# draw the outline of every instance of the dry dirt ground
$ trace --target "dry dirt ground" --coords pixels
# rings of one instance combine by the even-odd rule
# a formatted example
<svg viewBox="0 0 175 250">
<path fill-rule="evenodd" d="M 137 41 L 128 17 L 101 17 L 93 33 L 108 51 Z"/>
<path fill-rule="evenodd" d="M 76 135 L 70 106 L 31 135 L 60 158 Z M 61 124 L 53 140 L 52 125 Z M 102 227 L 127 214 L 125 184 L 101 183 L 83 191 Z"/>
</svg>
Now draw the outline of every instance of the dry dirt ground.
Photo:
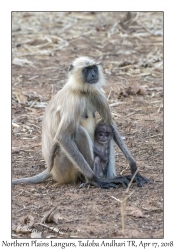
<svg viewBox="0 0 175 250">
<path fill-rule="evenodd" d="M 79 185 L 72 184 L 59 186 L 51 179 L 41 184 L 12 186 L 12 238 L 22 238 L 39 237 L 30 233 L 30 229 L 25 234 L 25 226 L 42 232 L 41 238 L 163 238 L 163 232 L 163 12 L 155 13 L 145 12 L 141 13 L 111 12 L 66 12 L 62 13 L 56 12 L 26 12 L 12 12 L 12 178 L 18 178 L 32 176 L 39 173 L 45 169 L 45 164 L 41 151 L 41 127 L 43 114 L 46 106 L 51 97 L 63 86 L 67 78 L 68 67 L 72 60 L 81 55 L 92 57 L 103 63 L 107 84 L 105 90 L 115 120 L 119 130 L 125 142 L 135 158 L 140 169 L 140 173 L 150 179 L 152 183 L 141 188 L 134 184 L 127 194 L 124 188 L 105 190 L 92 187 L 79 189 Z M 128 164 L 120 150 L 116 146 L 115 150 L 117 174 L 122 175 L 130 173 Z M 50 222 L 40 223 L 46 212 L 55 207 L 58 209 L 58 223 Z M 120 202 L 123 198 L 127 198 L 122 210 Z M 124 221 L 123 228 L 121 221 L 124 215 Z M 19 226 L 23 226 L 23 230 L 19 230 Z"/>
</svg>

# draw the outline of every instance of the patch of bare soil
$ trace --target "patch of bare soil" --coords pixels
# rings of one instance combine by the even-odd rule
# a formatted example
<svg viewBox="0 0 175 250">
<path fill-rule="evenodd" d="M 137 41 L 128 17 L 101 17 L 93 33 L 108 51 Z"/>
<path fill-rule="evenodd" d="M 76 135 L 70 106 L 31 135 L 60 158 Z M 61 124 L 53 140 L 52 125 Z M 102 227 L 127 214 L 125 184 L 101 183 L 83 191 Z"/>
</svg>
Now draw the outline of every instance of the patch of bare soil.
<svg viewBox="0 0 175 250">
<path fill-rule="evenodd" d="M 94 187 L 79 189 L 79 185 L 72 184 L 59 186 L 51 179 L 41 184 L 12 186 L 12 238 L 28 238 L 32 237 L 53 238 L 163 238 L 163 232 L 163 13 L 145 12 L 109 12 L 59 12 L 26 12 L 12 12 L 12 19 L 12 154 L 12 178 L 18 178 L 36 175 L 45 169 L 45 164 L 41 152 L 41 127 L 43 114 L 46 106 L 51 97 L 63 86 L 67 78 L 68 67 L 72 60 L 81 55 L 92 57 L 102 62 L 107 83 L 105 90 L 116 123 L 125 142 L 135 158 L 140 169 L 140 173 L 150 179 L 152 183 L 141 188 L 134 183 L 127 194 L 124 188 L 105 190 L 99 189 Z M 117 174 L 122 175 L 130 173 L 129 167 L 123 155 L 116 146 L 115 150 Z M 124 197 L 128 197 L 121 213 L 121 202 Z M 42 218 L 53 208 L 51 217 Z M 34 229 L 38 230 L 41 234 L 34 233 Z M 122 215 L 125 219 L 122 227 Z"/>
</svg>

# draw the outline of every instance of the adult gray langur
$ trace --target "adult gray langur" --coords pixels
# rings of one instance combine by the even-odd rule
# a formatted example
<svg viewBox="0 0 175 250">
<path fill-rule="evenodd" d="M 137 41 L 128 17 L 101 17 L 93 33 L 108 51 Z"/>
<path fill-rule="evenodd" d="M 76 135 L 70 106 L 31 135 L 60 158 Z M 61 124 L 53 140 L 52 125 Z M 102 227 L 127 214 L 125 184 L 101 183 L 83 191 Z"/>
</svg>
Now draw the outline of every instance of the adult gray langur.
<svg viewBox="0 0 175 250">
<path fill-rule="evenodd" d="M 43 118 L 42 129 L 42 152 L 47 168 L 44 172 L 32 177 L 12 180 L 12 184 L 25 183 L 40 183 L 52 176 L 59 184 L 70 183 L 75 183 L 83 175 L 86 181 L 94 186 L 104 188 L 117 187 L 117 184 L 128 185 L 130 179 L 137 169 L 136 163 L 123 141 L 112 118 L 111 112 L 106 98 L 101 89 L 105 84 L 105 80 L 101 65 L 94 60 L 87 57 L 79 57 L 73 61 L 69 69 L 69 75 L 68 80 L 64 87 L 51 99 L 47 107 Z M 110 152 L 111 158 L 108 163 L 108 175 L 106 179 L 99 179 L 93 170 L 94 166 L 94 156 L 93 152 L 94 134 L 96 123 L 96 118 L 98 112 L 103 122 L 111 126 L 113 133 L 113 139 L 125 156 L 129 163 L 131 171 L 131 176 L 116 176 L 115 163 L 112 159 L 113 151 L 113 143 L 110 143 Z M 141 186 L 150 181 L 138 172 L 135 177 L 135 181 Z"/>
</svg>

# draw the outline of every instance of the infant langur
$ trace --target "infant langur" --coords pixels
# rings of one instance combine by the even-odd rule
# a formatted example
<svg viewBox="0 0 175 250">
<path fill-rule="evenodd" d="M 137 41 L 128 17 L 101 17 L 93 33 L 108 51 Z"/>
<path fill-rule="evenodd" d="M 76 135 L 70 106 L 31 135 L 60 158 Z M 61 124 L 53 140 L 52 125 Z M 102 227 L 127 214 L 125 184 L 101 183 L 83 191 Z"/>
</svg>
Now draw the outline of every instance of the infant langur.
<svg viewBox="0 0 175 250">
<path fill-rule="evenodd" d="M 95 130 L 94 139 L 94 172 L 97 177 L 102 178 L 107 178 L 108 165 L 110 156 L 110 142 L 113 138 L 113 131 L 111 126 L 104 123 L 98 123 L 96 126 Z"/>
</svg>

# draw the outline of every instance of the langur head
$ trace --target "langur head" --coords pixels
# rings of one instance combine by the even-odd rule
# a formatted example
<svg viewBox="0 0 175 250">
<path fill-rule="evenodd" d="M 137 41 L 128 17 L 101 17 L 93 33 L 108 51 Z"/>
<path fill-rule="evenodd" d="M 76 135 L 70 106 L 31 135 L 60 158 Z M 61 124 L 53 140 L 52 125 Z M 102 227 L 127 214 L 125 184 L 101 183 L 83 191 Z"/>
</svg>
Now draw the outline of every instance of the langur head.
<svg viewBox="0 0 175 250">
<path fill-rule="evenodd" d="M 94 136 L 96 141 L 101 144 L 109 143 L 109 142 L 113 137 L 113 131 L 111 126 L 104 123 L 99 123 L 96 125 L 95 134 Z"/>
<path fill-rule="evenodd" d="M 94 60 L 87 57 L 80 57 L 76 59 L 75 59 L 70 66 L 69 71 L 69 78 L 68 82 L 69 86 L 71 85 L 73 89 L 84 91 L 92 91 L 96 89 L 99 89 L 105 85 L 105 79 L 104 77 L 102 68 L 99 63 Z"/>
</svg>

